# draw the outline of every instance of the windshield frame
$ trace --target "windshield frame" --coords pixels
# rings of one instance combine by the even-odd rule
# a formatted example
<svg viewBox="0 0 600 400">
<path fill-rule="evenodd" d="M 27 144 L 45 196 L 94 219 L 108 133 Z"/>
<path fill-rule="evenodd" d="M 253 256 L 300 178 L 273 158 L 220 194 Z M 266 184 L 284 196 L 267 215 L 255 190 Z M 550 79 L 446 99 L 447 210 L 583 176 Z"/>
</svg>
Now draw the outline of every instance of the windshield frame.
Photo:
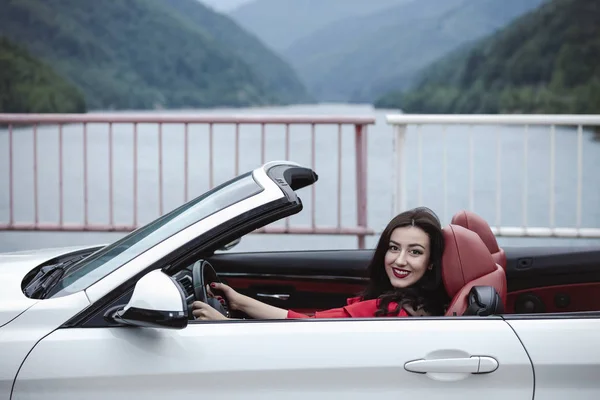
<svg viewBox="0 0 600 400">
<path fill-rule="evenodd" d="M 86 289 L 92 285 L 136 258 L 181 232 L 203 220 L 232 206 L 265 191 L 264 185 L 259 182 L 250 171 L 228 181 L 208 191 L 194 199 L 161 216 L 113 243 L 100 249 L 84 259 L 70 266 L 58 284 L 49 291 L 45 298 L 61 297 Z M 212 200 L 217 203 L 208 208 L 206 202 Z M 199 212 L 200 216 L 193 216 Z"/>
</svg>

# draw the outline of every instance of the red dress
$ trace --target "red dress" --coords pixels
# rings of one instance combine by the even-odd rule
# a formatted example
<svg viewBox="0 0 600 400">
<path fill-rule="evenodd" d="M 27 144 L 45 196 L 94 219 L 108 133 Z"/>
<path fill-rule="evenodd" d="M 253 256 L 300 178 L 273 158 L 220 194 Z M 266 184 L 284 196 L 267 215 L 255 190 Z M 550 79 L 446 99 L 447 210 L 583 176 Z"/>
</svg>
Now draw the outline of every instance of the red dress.
<svg viewBox="0 0 600 400">
<path fill-rule="evenodd" d="M 370 318 L 374 317 L 379 305 L 379 299 L 376 299 L 361 301 L 360 297 L 355 297 L 347 299 L 347 305 L 343 307 L 327 310 L 315 312 L 314 316 L 310 316 L 289 310 L 287 316 L 288 319 L 306 318 Z M 397 314 L 388 314 L 389 317 L 406 317 L 410 316 L 402 307 Z M 388 305 L 388 311 L 393 311 L 398 304 L 393 302 Z"/>
</svg>

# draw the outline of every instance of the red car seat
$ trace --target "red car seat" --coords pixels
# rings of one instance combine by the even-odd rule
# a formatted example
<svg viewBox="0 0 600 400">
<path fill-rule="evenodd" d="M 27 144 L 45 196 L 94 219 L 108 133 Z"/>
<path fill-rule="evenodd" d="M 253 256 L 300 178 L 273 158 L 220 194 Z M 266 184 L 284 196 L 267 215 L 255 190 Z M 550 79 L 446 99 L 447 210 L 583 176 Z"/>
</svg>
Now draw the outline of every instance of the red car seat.
<svg viewBox="0 0 600 400">
<path fill-rule="evenodd" d="M 469 304 L 469 293 L 474 286 L 490 286 L 494 288 L 500 297 L 503 307 L 506 307 L 506 300 L 507 286 L 505 270 L 495 262 L 487 247 L 477 233 L 461 226 L 451 224 L 443 229 L 445 243 L 445 247 L 442 259 L 442 280 L 448 295 L 452 299 L 445 316 L 460 316 L 464 314 Z"/>
<path fill-rule="evenodd" d="M 451 220 L 451 224 L 458 225 L 477 233 L 487 247 L 495 262 L 501 266 L 506 272 L 506 266 L 507 262 L 505 253 L 503 249 L 499 247 L 497 240 L 488 223 L 480 216 L 472 212 L 463 210 L 455 214 Z"/>
</svg>

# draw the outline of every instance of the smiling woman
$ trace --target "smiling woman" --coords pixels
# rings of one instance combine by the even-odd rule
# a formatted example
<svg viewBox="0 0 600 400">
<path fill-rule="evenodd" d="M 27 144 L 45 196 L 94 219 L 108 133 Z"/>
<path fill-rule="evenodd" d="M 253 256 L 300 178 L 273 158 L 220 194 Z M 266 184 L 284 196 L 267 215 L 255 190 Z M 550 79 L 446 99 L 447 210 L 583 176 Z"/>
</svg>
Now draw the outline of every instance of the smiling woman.
<svg viewBox="0 0 600 400">
<path fill-rule="evenodd" d="M 380 237 L 377 247 L 369 265 L 369 282 L 365 290 L 358 296 L 347 299 L 346 306 L 329 310 L 316 312 L 313 318 L 351 318 L 385 316 L 395 317 L 432 315 L 437 316 L 444 315 L 449 299 L 442 283 L 441 274 L 441 262 L 444 249 L 444 241 L 441 225 L 438 218 L 433 211 L 424 206 L 401 213 L 391 220 Z M 309 316 L 290 310 L 278 308 L 241 294 L 225 284 L 215 283 L 213 287 L 224 295 L 230 308 L 244 313 L 256 319 L 308 318 Z M 204 302 L 196 301 L 193 306 L 195 316 L 201 320 L 224 319 L 226 318 Z"/>
<path fill-rule="evenodd" d="M 381 236 L 374 255 L 369 266 L 369 282 L 361 297 L 366 300 L 379 299 L 380 303 L 376 315 L 388 315 L 387 307 L 391 304 L 396 304 L 395 313 L 399 307 L 407 309 L 411 314 L 442 315 L 449 299 L 442 284 L 441 273 L 441 262 L 444 249 L 444 241 L 441 225 L 438 218 L 433 211 L 423 206 L 400 214 L 391 220 Z"/>
</svg>

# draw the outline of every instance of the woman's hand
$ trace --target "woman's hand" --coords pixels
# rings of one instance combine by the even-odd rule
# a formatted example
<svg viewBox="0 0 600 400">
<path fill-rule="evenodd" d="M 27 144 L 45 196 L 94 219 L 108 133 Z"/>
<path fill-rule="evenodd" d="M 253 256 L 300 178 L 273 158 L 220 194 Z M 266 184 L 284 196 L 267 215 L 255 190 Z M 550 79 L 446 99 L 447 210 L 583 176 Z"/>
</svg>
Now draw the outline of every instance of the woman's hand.
<svg viewBox="0 0 600 400">
<path fill-rule="evenodd" d="M 199 320 L 224 320 L 229 319 L 215 309 L 209 305 L 203 302 L 199 301 L 192 302 L 192 313 L 195 318 Z"/>
<path fill-rule="evenodd" d="M 275 307 L 239 293 L 232 288 L 225 284 L 213 282 L 207 291 L 209 296 L 214 297 L 220 301 L 222 300 L 221 294 L 227 301 L 229 310 L 235 310 L 240 311 L 255 319 L 287 319 L 288 310 Z M 198 313 L 204 316 L 210 316 L 206 319 L 225 319 L 223 315 L 218 316 L 200 304 Z M 218 311 L 212 309 L 217 313 Z M 213 308 L 207 305 L 207 307 Z"/>
<path fill-rule="evenodd" d="M 221 296 L 215 294 L 215 291 L 220 291 L 225 299 L 230 310 L 236 310 L 243 311 L 243 300 L 245 296 L 235 291 L 234 289 L 227 285 L 222 283 L 212 282 L 208 290 L 208 294 L 211 295 L 219 300 Z"/>
</svg>

